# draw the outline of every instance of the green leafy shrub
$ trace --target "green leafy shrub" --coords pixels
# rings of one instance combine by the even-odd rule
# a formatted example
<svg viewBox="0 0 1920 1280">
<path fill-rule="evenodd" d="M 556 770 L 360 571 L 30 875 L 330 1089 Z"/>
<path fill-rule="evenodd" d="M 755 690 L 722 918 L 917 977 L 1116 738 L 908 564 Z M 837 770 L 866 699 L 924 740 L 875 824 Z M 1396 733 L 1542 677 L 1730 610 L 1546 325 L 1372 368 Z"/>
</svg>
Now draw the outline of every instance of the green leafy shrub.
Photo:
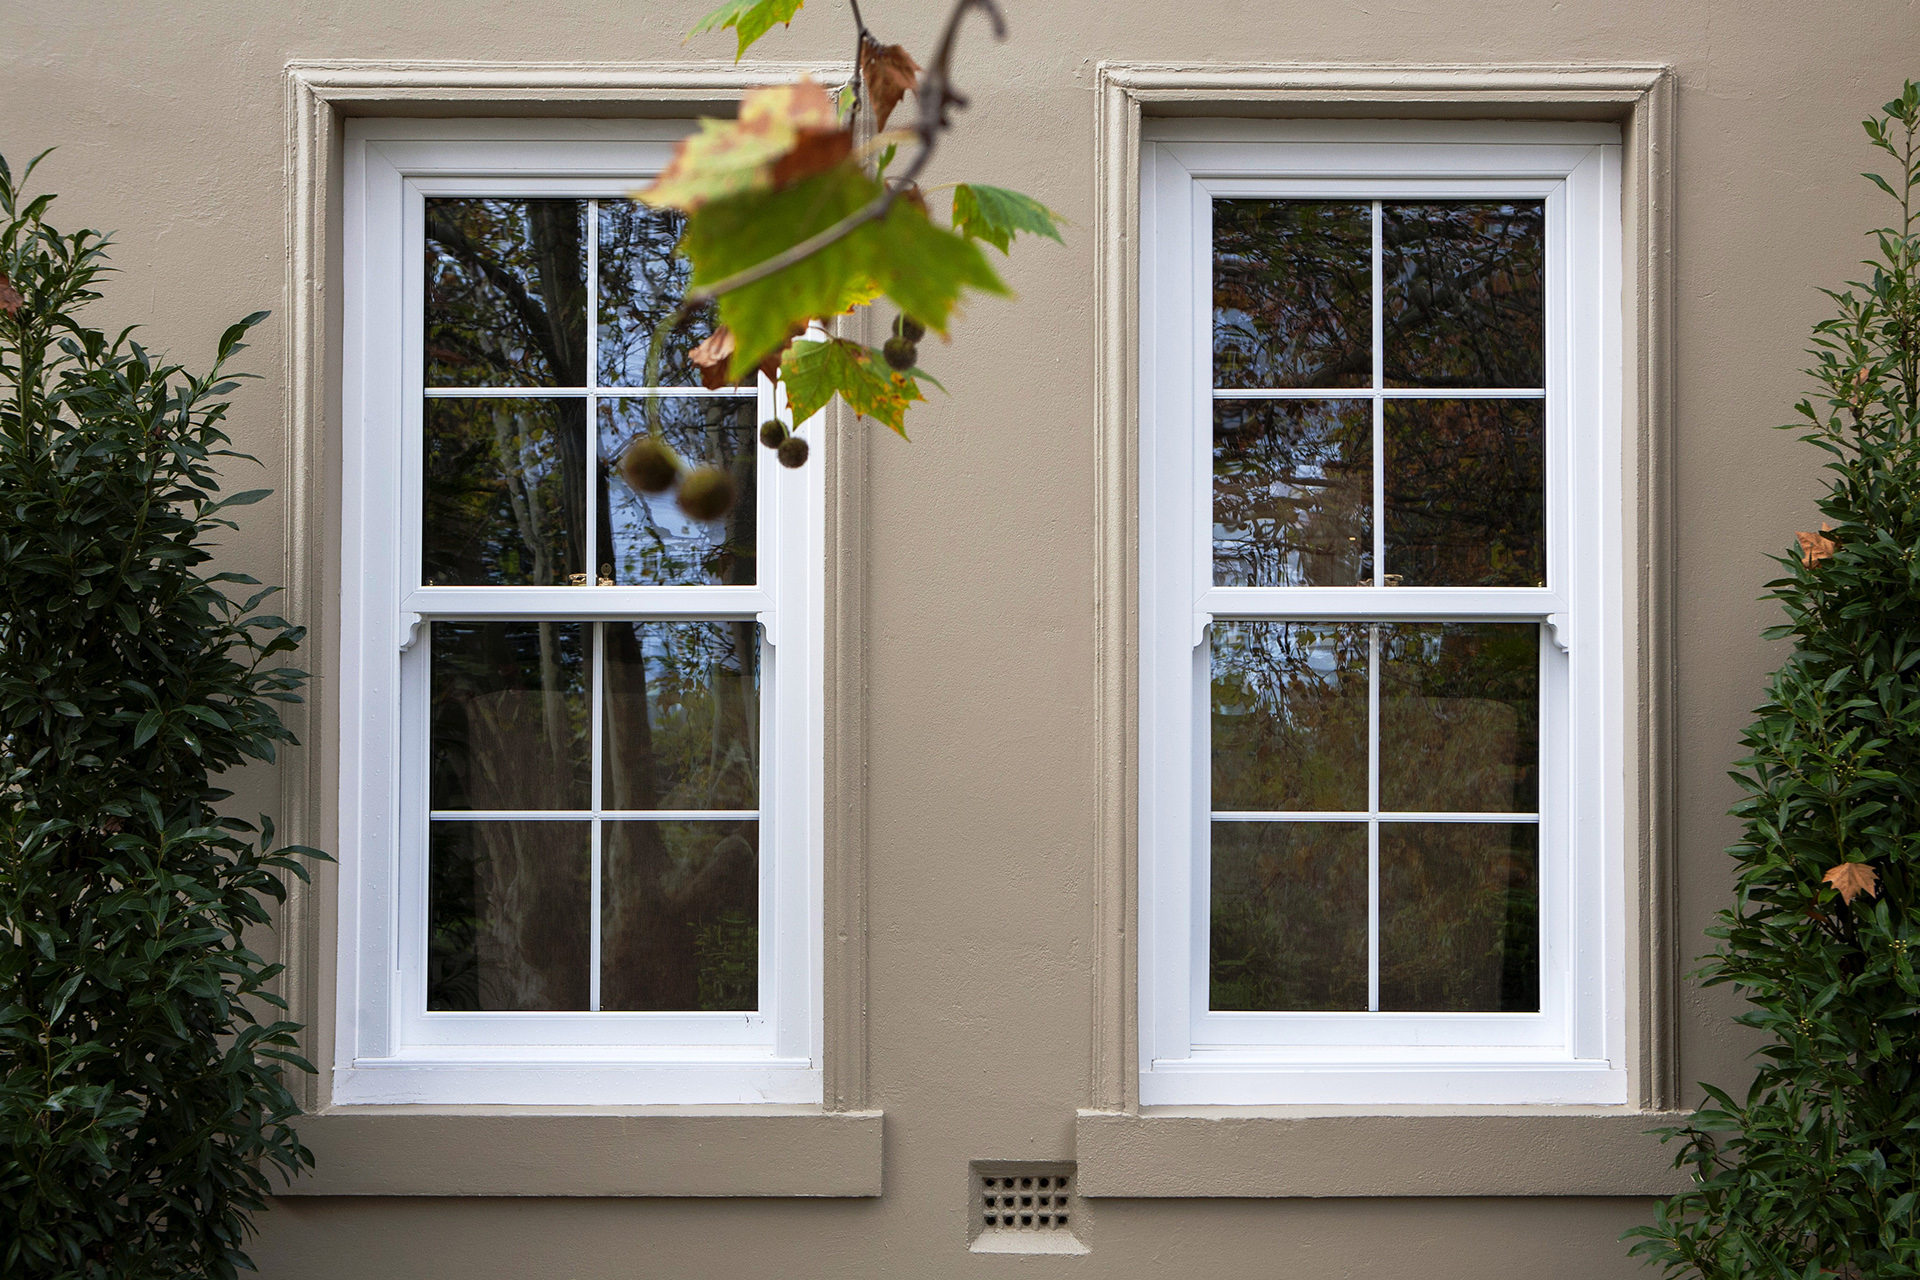
<svg viewBox="0 0 1920 1280">
<path fill-rule="evenodd" d="M 1666 1203 L 1633 1250 L 1675 1277 L 1913 1277 L 1920 1271 L 1920 985 L 1913 961 L 1920 930 L 1920 563 L 1920 238 L 1914 233 L 1920 91 L 1912 82 L 1865 127 L 1872 143 L 1900 166 L 1895 179 L 1866 175 L 1899 203 L 1899 222 L 1878 232 L 1868 278 L 1830 296 L 1838 312 L 1814 330 L 1818 397 L 1799 405 L 1803 438 L 1829 455 L 1830 489 L 1819 505 L 1828 528 L 1799 534 L 1800 554 L 1779 557 L 1786 575 L 1768 585 L 1789 619 L 1767 635 L 1794 639 L 1792 655 L 1772 678 L 1734 776 L 1747 794 L 1732 812 L 1745 823 L 1743 839 L 1729 851 L 1737 862 L 1737 899 L 1709 932 L 1719 943 L 1701 973 L 1708 984 L 1732 983 L 1752 1005 L 1738 1020 L 1770 1037 L 1744 1100 L 1715 1087 L 1689 1126 L 1665 1132 L 1682 1144 L 1676 1164 L 1693 1169 L 1693 1188 Z"/>
<path fill-rule="evenodd" d="M 271 664 L 301 640 L 301 629 L 254 611 L 269 594 L 248 577 L 205 569 L 230 510 L 265 497 L 265 490 L 219 496 L 215 465 L 235 455 L 220 428 L 234 384 L 223 371 L 257 314 L 224 333 L 213 369 L 199 377 L 157 361 L 125 332 L 111 338 L 76 319 L 105 268 L 103 239 L 88 230 L 64 236 L 43 221 L 51 195 L 28 200 L 0 158 L 0 629 L 0 1275 L 19 1278 L 227 1277 L 250 1264 L 240 1248 L 269 1187 L 268 1165 L 292 1175 L 313 1161 L 286 1123 L 297 1109 L 280 1076 L 285 1062 L 312 1071 L 294 1052 L 296 1025 L 260 1017 L 285 1005 L 267 987 L 281 969 L 250 951 L 243 935 L 268 922 L 268 902 L 285 896 L 280 871 L 304 876 L 296 847 L 272 849 L 272 830 L 220 814 L 219 774 L 293 741 L 274 704 L 297 700 L 304 673 Z"/>
</svg>

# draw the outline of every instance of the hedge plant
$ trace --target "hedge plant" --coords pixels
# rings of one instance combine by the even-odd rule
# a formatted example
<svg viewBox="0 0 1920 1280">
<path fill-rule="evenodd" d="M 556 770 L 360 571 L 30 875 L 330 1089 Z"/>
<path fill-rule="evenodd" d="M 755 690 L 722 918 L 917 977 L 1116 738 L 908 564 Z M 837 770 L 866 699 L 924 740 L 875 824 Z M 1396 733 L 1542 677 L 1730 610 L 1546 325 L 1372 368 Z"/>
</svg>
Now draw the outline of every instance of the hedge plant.
<svg viewBox="0 0 1920 1280">
<path fill-rule="evenodd" d="M 1869 141 L 1893 160 L 1893 176 L 1865 175 L 1899 206 L 1894 224 L 1877 232 L 1866 278 L 1830 295 L 1836 312 L 1813 331 L 1817 394 L 1798 405 L 1802 438 L 1828 455 L 1822 529 L 1802 531 L 1769 590 L 1787 615 L 1767 636 L 1792 639 L 1792 652 L 1770 680 L 1737 767 L 1743 837 L 1733 848 L 1737 896 L 1708 932 L 1718 943 L 1701 973 L 1708 985 L 1731 983 L 1750 1004 L 1737 1020 L 1767 1036 L 1754 1078 L 1742 1097 L 1715 1086 L 1687 1126 L 1665 1132 L 1694 1178 L 1690 1189 L 1663 1204 L 1632 1250 L 1676 1277 L 1912 1277 L 1920 1274 L 1920 984 L 1913 959 L 1920 946 L 1920 525 L 1920 236 L 1916 235 L 1920 90 L 1911 82 L 1865 126 Z"/>
<path fill-rule="evenodd" d="M 298 700 L 304 673 L 276 664 L 301 641 L 301 629 L 257 610 L 270 593 L 248 576 L 209 568 L 232 511 L 267 496 L 263 489 L 221 496 L 217 472 L 238 459 L 221 427 L 235 383 L 225 369 L 261 312 L 227 329 L 205 374 L 160 361 L 124 331 L 112 337 L 78 318 L 106 271 L 104 239 L 89 230 L 63 235 L 44 221 L 51 195 L 29 198 L 0 158 L 0 896 L 0 1274 L 12 1278 L 226 1277 L 251 1266 L 242 1248 L 276 1167 L 289 1177 L 313 1162 L 288 1124 L 297 1107 L 281 1077 L 288 1063 L 307 1071 L 271 983 L 281 970 L 248 946 L 311 849 L 274 846 L 271 822 L 243 822 L 225 811 L 221 776 L 292 741 L 276 704 Z"/>
</svg>

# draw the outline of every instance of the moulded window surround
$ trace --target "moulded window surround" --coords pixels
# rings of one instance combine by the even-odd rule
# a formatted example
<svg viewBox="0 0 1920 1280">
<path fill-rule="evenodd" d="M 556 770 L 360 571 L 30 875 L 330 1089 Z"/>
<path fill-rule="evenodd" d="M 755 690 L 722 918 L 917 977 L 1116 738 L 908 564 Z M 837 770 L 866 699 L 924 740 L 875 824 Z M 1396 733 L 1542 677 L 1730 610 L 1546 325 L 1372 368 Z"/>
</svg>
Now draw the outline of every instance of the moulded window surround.
<svg viewBox="0 0 1920 1280">
<path fill-rule="evenodd" d="M 1619 1105 L 1627 1101 L 1625 767 L 1621 310 L 1622 221 L 1619 127 L 1608 124 L 1164 122 L 1144 126 L 1140 170 L 1139 356 L 1138 1095 L 1140 1105 Z M 1538 809 L 1501 818 L 1538 826 L 1539 1008 L 1522 1012 L 1424 1013 L 1383 1011 L 1379 994 L 1379 852 L 1370 853 L 1370 1001 L 1354 1012 L 1225 1012 L 1209 1009 L 1209 648 L 1227 622 L 1336 620 L 1369 628 L 1377 660 L 1382 626 L 1400 622 L 1504 622 L 1537 628 L 1540 744 Z M 1213 361 L 1212 208 L 1226 199 L 1341 201 L 1373 209 L 1374 373 L 1351 388 L 1310 393 L 1366 405 L 1378 447 L 1382 407 L 1394 394 L 1379 372 L 1380 209 L 1400 201 L 1529 201 L 1541 206 L 1545 262 L 1543 385 L 1500 391 L 1542 404 L 1546 557 L 1540 581 L 1502 587 L 1390 586 L 1376 560 L 1369 585 L 1216 586 L 1212 566 L 1214 398 Z M 1371 798 L 1339 818 L 1371 833 L 1382 829 L 1376 744 Z M 1376 510 L 1381 462 L 1373 456 Z M 1327 819 L 1317 812 L 1268 817 Z"/>
<path fill-rule="evenodd" d="M 581 1106 L 812 1104 L 822 1103 L 824 468 L 758 468 L 759 565 L 752 585 L 439 586 L 421 582 L 423 363 L 423 265 L 426 200 L 467 197 L 621 200 L 666 162 L 685 122 L 615 122 L 349 121 L 344 144 L 341 651 L 340 811 L 337 1009 L 330 1095 L 331 1104 L 483 1104 Z M 494 618 L 606 623 L 692 619 L 753 623 L 760 637 L 759 764 L 759 834 L 757 1009 L 745 1012 L 619 1012 L 600 1008 L 599 911 L 592 913 L 595 964 L 591 1001 L 574 1012 L 434 1012 L 426 996 L 429 669 L 433 623 Z M 600 815 L 618 813 L 601 795 L 601 716 L 592 715 L 593 794 L 576 819 L 593 827 L 592 885 L 601 892 Z M 777 388 L 765 379 L 748 398 L 755 422 L 785 409 Z M 598 358 L 576 396 L 602 397 Z M 588 656 L 588 689 L 599 698 L 598 657 Z"/>
</svg>

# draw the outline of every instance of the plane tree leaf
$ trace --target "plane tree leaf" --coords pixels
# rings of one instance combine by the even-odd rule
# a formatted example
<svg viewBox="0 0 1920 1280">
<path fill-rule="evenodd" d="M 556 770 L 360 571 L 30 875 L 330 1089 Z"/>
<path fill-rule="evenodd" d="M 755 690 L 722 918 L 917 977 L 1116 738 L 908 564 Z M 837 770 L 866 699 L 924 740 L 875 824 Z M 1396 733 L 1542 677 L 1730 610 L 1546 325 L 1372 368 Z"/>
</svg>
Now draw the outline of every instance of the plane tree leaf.
<svg viewBox="0 0 1920 1280">
<path fill-rule="evenodd" d="M 840 127 L 834 101 L 820 85 L 805 76 L 797 82 L 755 90 L 743 99 L 736 120 L 701 119 L 699 131 L 679 142 L 668 164 L 651 185 L 634 194 L 644 203 L 691 212 L 710 201 L 785 184 L 840 162 L 851 148 L 851 134 Z"/>
<path fill-rule="evenodd" d="M 859 415 L 875 418 L 905 438 L 904 416 L 910 402 L 925 400 L 912 374 L 893 371 L 874 349 L 844 339 L 832 338 L 821 341 L 798 341 L 789 346 L 781 362 L 781 371 L 793 420 L 800 423 L 826 406 L 836 393 Z"/>
<path fill-rule="evenodd" d="M 728 0 L 701 18 L 689 34 L 689 38 L 709 31 L 727 28 L 734 29 L 738 38 L 736 61 L 743 57 L 747 49 L 777 24 L 787 25 L 802 7 L 804 0 Z"/>
<path fill-rule="evenodd" d="M 1016 233 L 1022 232 L 1049 237 L 1064 244 L 1056 224 L 1063 220 L 1045 205 L 1025 195 L 1008 189 L 978 184 L 961 184 L 955 188 L 952 216 L 954 230 L 966 238 L 984 240 L 1006 254 Z"/>
<path fill-rule="evenodd" d="M 786 343 L 797 325 L 838 314 L 881 293 L 929 328 L 943 333 L 955 305 L 966 288 L 1001 294 L 1007 290 L 974 243 L 932 224 L 917 205 L 904 199 L 895 201 L 886 215 L 765 278 L 720 296 L 720 319 L 735 336 L 731 373 L 738 378 Z M 690 216 L 682 247 L 693 263 L 692 285 L 706 286 L 767 261 L 857 212 L 880 194 L 880 185 L 852 162 L 845 163 L 773 192 L 750 192 L 701 204 Z"/>
</svg>

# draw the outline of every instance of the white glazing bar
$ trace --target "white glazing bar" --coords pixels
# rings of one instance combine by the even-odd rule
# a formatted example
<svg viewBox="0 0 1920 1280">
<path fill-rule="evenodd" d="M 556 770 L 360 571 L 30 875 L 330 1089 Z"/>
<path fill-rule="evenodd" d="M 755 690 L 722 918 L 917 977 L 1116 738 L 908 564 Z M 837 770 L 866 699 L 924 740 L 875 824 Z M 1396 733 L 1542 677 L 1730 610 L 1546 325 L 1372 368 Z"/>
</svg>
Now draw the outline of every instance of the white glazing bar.
<svg viewBox="0 0 1920 1280">
<path fill-rule="evenodd" d="M 1377 397 L 1385 399 L 1451 400 L 1456 399 L 1540 399 L 1546 396 L 1545 388 L 1457 388 L 1414 387 L 1410 388 L 1378 388 Z M 1214 400 L 1306 399 L 1318 401 L 1348 399 L 1357 400 L 1368 399 L 1373 394 L 1362 390 L 1314 388 L 1283 388 L 1261 389 L 1217 388 L 1212 393 Z"/>
<path fill-rule="evenodd" d="M 750 620 L 773 609 L 772 594 L 760 586 L 665 586 L 643 585 L 594 588 L 575 586 L 422 587 L 408 592 L 400 605 L 404 611 L 444 619 L 504 617 L 574 621 L 601 619 L 687 618 L 726 620 Z"/>
<path fill-rule="evenodd" d="M 1368 627 L 1368 734 L 1369 750 L 1368 793 L 1369 811 L 1368 832 L 1368 1011 L 1379 1011 L 1380 829 L 1379 818 L 1380 726 L 1379 668 L 1380 664 L 1380 626 Z"/>
<path fill-rule="evenodd" d="M 1384 402 L 1380 394 L 1384 384 L 1383 332 L 1384 328 L 1383 209 L 1381 202 L 1376 200 L 1371 203 L 1371 385 L 1373 390 L 1372 413 L 1372 495 L 1374 562 L 1374 587 L 1385 586 L 1384 433 Z"/>
<path fill-rule="evenodd" d="M 1451 620 L 1519 621 L 1540 622 L 1551 615 L 1568 611 L 1565 597 L 1551 589 L 1512 587 L 1399 587 L 1386 594 L 1367 586 L 1358 587 L 1215 587 L 1200 593 L 1195 609 L 1222 619 L 1247 618 L 1321 618 L 1336 617 Z"/>
<path fill-rule="evenodd" d="M 600 397 L 645 397 L 649 396 L 736 399 L 751 399 L 757 396 L 756 390 L 733 387 L 711 390 L 701 387 L 653 387 L 572 386 L 568 387 L 538 386 L 477 386 L 473 387 L 443 387 L 425 388 L 423 394 L 428 398 L 576 398 L 592 395 Z"/>
<path fill-rule="evenodd" d="M 628 821 L 673 821 L 756 820 L 762 815 L 760 810 L 722 810 L 656 809 L 647 810 L 432 810 L 429 815 L 432 820 L 515 821 L 587 821 L 597 818 Z"/>
<path fill-rule="evenodd" d="M 598 475 L 597 439 L 598 325 L 599 295 L 598 266 L 599 234 L 598 200 L 588 199 L 587 220 L 585 381 L 588 389 L 584 417 L 584 469 L 583 571 L 589 585 L 598 585 L 601 576 L 597 561 Z M 598 991 L 597 931 L 593 990 Z M 597 866 L 598 832 L 596 827 L 596 882 Z M 596 891 L 595 929 L 598 920 Z M 596 995 L 594 1008 L 598 1008 Z"/>
<path fill-rule="evenodd" d="M 1364 811 L 1274 811 L 1234 810 L 1210 812 L 1210 820 L 1226 822 L 1367 822 L 1376 819 L 1383 822 L 1536 824 L 1542 819 L 1538 812 L 1397 812 L 1383 811 L 1377 814 Z"/>
<path fill-rule="evenodd" d="M 590 831 L 590 1012 L 601 1010 L 601 973 L 603 881 L 602 823 L 598 815 L 604 804 L 602 770 L 604 747 L 604 656 L 606 623 L 595 623 L 592 627 L 589 710 L 590 724 L 590 803 L 595 814 Z"/>
</svg>

